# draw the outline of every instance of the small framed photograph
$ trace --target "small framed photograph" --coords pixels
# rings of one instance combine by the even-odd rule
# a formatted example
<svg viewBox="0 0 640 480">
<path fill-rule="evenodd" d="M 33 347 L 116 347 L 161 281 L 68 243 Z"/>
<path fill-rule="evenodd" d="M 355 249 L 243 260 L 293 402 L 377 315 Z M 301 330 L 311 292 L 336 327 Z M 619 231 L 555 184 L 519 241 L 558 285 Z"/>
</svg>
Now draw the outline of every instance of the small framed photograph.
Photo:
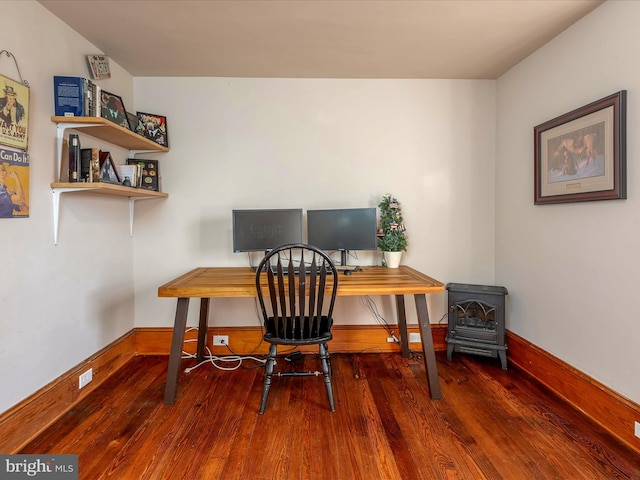
<svg viewBox="0 0 640 480">
<path fill-rule="evenodd" d="M 559 203 L 626 198 L 626 92 L 624 90 L 534 127 L 534 157 L 535 161 L 534 184 L 534 204 Z"/>
<path fill-rule="evenodd" d="M 100 154 L 100 169 L 99 178 L 101 182 L 117 184 L 121 184 L 115 165 L 109 152 L 102 152 L 101 150 Z"/>
<path fill-rule="evenodd" d="M 137 122 L 136 132 L 164 147 L 168 147 L 168 134 L 166 117 L 159 115 L 141 112 L 137 112 L 138 124 Z"/>
<path fill-rule="evenodd" d="M 101 97 L 101 116 L 127 129 L 131 130 L 131 129 L 122 98 L 116 95 L 102 90 Z"/>
</svg>

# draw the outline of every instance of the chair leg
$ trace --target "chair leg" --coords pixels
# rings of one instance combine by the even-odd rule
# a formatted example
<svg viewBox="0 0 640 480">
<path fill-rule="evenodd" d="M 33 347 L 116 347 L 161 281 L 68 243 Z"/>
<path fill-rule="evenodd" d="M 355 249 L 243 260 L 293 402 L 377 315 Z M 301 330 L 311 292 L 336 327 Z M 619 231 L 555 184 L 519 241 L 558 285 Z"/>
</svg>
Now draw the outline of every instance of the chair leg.
<svg viewBox="0 0 640 480">
<path fill-rule="evenodd" d="M 274 368 L 277 352 L 277 345 L 271 344 L 265 368 L 265 374 L 264 383 L 259 413 L 263 414 L 266 408 L 266 404 L 269 391 L 271 384 L 271 379 Z"/>
<path fill-rule="evenodd" d="M 326 343 L 320 343 L 319 346 L 319 351 L 324 375 L 324 379 L 326 390 L 331 412 L 335 412 L 335 407 L 332 389 L 331 378 L 331 374 L 330 357 Z"/>
</svg>

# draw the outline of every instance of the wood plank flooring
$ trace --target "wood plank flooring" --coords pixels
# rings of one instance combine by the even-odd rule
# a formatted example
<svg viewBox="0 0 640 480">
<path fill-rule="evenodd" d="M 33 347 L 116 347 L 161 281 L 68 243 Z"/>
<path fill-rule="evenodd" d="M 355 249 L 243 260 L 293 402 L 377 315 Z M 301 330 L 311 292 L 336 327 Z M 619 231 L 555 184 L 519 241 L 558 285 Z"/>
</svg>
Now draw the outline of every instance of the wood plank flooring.
<svg viewBox="0 0 640 480">
<path fill-rule="evenodd" d="M 168 356 L 136 356 L 111 378 L 19 453 L 79 453 L 79 479 L 153 480 L 246 479 L 256 480 L 293 479 L 351 480 L 438 479 L 640 479 L 640 456 L 619 442 L 516 369 L 502 370 L 497 359 L 455 354 L 451 363 L 438 353 L 438 363 L 443 399 L 430 401 L 423 360 L 404 359 L 398 354 L 333 354 L 332 359 L 336 412 L 330 414 L 322 377 L 274 378 L 265 415 L 257 414 L 264 371 L 251 361 L 234 371 L 220 371 L 207 364 L 180 376 L 177 402 L 168 406 L 162 403 Z M 305 355 L 294 367 L 318 370 L 317 356 Z M 292 369 L 293 364 L 282 360 L 277 366 Z M 194 360 L 183 360 L 183 367 L 192 365 Z"/>
</svg>

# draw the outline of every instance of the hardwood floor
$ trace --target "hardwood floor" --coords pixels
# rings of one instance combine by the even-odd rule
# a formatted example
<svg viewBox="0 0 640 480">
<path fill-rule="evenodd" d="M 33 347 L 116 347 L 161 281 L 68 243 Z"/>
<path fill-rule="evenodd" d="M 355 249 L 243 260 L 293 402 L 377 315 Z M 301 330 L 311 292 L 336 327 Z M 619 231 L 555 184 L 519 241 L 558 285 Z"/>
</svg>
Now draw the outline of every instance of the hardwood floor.
<svg viewBox="0 0 640 480">
<path fill-rule="evenodd" d="M 163 405 L 163 393 L 168 357 L 136 356 L 111 378 L 19 453 L 79 453 L 79 478 L 88 480 L 197 479 L 279 479 L 383 479 L 640 479 L 640 456 L 514 368 L 503 372 L 497 359 L 455 354 L 451 363 L 438 353 L 438 363 L 443 399 L 434 401 L 429 398 L 423 361 L 403 359 L 399 354 L 333 354 L 332 359 L 336 413 L 330 414 L 322 377 L 274 378 L 265 415 L 257 414 L 264 372 L 251 361 L 235 371 L 220 371 L 207 364 L 187 374 L 181 373 L 176 404 Z M 317 369 L 317 356 L 305 355 L 300 362 L 311 371 Z M 284 359 L 278 363 L 280 368 L 292 368 Z M 194 361 L 185 359 L 183 366 L 190 366 Z"/>
</svg>

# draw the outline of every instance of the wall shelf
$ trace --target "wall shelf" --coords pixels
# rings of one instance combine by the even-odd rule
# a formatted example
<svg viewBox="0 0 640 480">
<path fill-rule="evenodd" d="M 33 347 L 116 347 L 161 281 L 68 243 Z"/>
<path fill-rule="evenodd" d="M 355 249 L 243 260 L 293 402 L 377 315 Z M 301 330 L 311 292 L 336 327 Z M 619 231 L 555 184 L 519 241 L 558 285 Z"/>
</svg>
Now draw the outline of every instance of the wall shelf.
<svg viewBox="0 0 640 480">
<path fill-rule="evenodd" d="M 58 178 L 62 178 L 62 154 L 66 131 L 71 129 L 81 133 L 129 150 L 130 158 L 134 158 L 136 154 L 144 152 L 169 152 L 168 148 L 160 145 L 127 129 L 105 119 L 97 117 L 68 117 L 54 116 L 50 119 L 57 124 L 57 170 Z M 58 244 L 58 233 L 60 198 L 62 194 L 73 193 L 95 194 L 122 197 L 129 198 L 130 230 L 130 235 L 133 236 L 134 204 L 138 200 L 166 198 L 169 194 L 144 189 L 100 182 L 93 183 L 77 182 L 56 182 L 51 184 L 53 199 L 54 244 Z"/>
<path fill-rule="evenodd" d="M 106 119 L 98 117 L 74 117 L 54 116 L 50 119 L 57 124 L 57 172 L 59 180 L 63 179 L 61 170 L 62 162 L 62 154 L 66 130 L 72 129 L 76 131 L 129 150 L 133 158 L 136 154 L 146 152 L 169 152 L 168 148 L 160 145 L 132 131 L 118 125 Z"/>
</svg>

